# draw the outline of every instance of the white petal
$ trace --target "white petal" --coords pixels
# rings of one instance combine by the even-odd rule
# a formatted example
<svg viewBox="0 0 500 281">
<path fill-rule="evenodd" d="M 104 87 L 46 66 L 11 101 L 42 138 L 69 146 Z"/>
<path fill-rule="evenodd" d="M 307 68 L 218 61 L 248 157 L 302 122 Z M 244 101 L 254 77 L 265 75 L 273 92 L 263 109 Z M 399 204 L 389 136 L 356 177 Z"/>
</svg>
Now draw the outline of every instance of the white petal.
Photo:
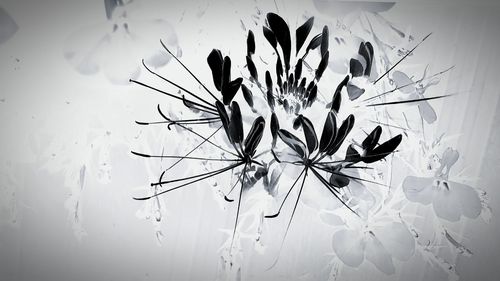
<svg viewBox="0 0 500 281">
<path fill-rule="evenodd" d="M 363 237 L 360 233 L 360 231 L 354 230 L 340 230 L 333 235 L 332 245 L 335 252 L 340 260 L 345 264 L 352 267 L 358 267 L 363 262 L 364 258 L 365 243 Z"/>
<path fill-rule="evenodd" d="M 429 178 L 410 176 L 408 176 L 404 179 L 402 187 L 407 199 L 413 202 L 417 202 L 426 205 L 432 203 L 433 193 L 433 189 L 431 188 L 433 184 L 434 178 Z"/>
<path fill-rule="evenodd" d="M 391 255 L 400 260 L 405 261 L 409 259 L 414 254 L 415 250 L 415 241 L 413 236 L 406 226 L 402 223 L 394 222 L 379 228 L 373 231 L 380 241 L 384 247 Z"/>
<path fill-rule="evenodd" d="M 366 245 L 366 259 L 372 263 L 381 271 L 387 274 L 391 274 L 395 273 L 395 270 L 391 255 L 389 254 L 380 241 L 375 235 L 368 234 Z"/>
</svg>

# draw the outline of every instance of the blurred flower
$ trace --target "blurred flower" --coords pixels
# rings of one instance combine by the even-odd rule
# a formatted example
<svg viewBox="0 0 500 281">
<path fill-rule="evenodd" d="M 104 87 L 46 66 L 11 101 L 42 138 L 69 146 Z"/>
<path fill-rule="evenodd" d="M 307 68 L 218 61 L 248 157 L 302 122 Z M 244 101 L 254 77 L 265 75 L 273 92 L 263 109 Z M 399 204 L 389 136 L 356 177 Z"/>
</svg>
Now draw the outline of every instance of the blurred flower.
<svg viewBox="0 0 500 281">
<path fill-rule="evenodd" d="M 0 44 L 4 43 L 8 40 L 15 34 L 18 29 L 17 25 L 10 15 L 1 7 L 0 8 Z"/>
<path fill-rule="evenodd" d="M 128 84 L 129 79 L 138 77 L 140 73 L 140 63 L 142 58 L 149 65 L 156 68 L 166 65 L 172 59 L 165 51 L 158 48 L 158 37 L 162 38 L 165 44 L 173 48 L 177 48 L 177 37 L 173 28 L 167 21 L 160 19 L 138 19 L 133 17 L 133 1 L 105 0 L 105 6 L 107 18 L 106 22 L 83 28 L 75 32 L 67 39 L 63 50 L 64 56 L 73 67 L 80 73 L 86 75 L 92 75 L 102 71 L 107 78 L 114 84 Z"/>
</svg>

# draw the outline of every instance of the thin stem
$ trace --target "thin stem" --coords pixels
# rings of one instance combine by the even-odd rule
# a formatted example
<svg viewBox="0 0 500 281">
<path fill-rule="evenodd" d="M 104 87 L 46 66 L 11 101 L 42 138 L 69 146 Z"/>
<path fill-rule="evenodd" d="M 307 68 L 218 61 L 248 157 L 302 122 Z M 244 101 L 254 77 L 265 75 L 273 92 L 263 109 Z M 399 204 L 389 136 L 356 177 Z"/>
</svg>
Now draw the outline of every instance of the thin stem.
<svg viewBox="0 0 500 281">
<path fill-rule="evenodd" d="M 161 192 L 159 193 L 155 193 L 154 195 L 145 197 L 139 197 L 141 198 L 134 197 L 135 200 L 147 200 L 158 196 L 177 189 L 203 180 L 210 177 L 217 175 L 234 168 L 243 164 L 243 162 L 228 167 L 220 170 L 217 172 L 198 179 L 192 181 L 178 186 L 172 188 Z M 153 186 L 157 185 L 153 183 L 152 186 Z M 162 183 L 158 183 L 159 186 Z"/>
<path fill-rule="evenodd" d="M 430 100 L 443 98 L 455 95 L 453 94 L 449 94 L 445 95 L 437 96 L 432 97 L 422 98 L 408 100 L 396 101 L 380 103 L 366 105 L 367 107 L 378 106 L 390 105 L 408 103 L 412 103 Z"/>
<path fill-rule="evenodd" d="M 166 46 L 161 39 L 160 42 L 164 49 L 181 65 L 197 82 L 216 100 L 219 100 L 195 75 L 174 55 Z"/>
<path fill-rule="evenodd" d="M 299 175 L 292 185 L 291 187 L 285 196 L 285 197 L 282 202 L 278 210 L 278 212 L 272 215 L 265 216 L 265 218 L 274 218 L 278 216 L 279 215 L 282 208 L 283 207 L 286 200 L 296 184 L 304 172 L 305 172 L 306 168 L 304 168 Z"/>
<path fill-rule="evenodd" d="M 224 162 L 241 161 L 240 159 L 227 159 L 211 158 L 195 157 L 191 157 L 172 155 L 152 155 L 131 151 L 132 154 L 142 157 L 148 158 L 152 158 L 173 159 L 182 159 L 191 160 L 212 161 L 220 161 Z"/>
<path fill-rule="evenodd" d="M 166 78 L 151 70 L 145 63 L 144 59 L 143 58 L 142 63 L 143 65 L 149 72 L 165 81 L 178 88 L 189 94 L 199 100 L 210 106 L 215 109 L 215 106 L 204 99 L 198 96 L 192 92 Z"/>
<path fill-rule="evenodd" d="M 230 249 L 230 251 L 232 250 L 233 246 L 234 239 L 236 232 L 239 217 L 241 202 L 244 184 L 244 178 L 242 178 L 241 182 L 241 186 L 238 203 L 237 208 L 237 210 L 235 222 L 233 232 Z M 247 166 L 249 164 L 245 164 L 244 168 L 243 169 L 243 175 L 245 175 Z"/>
<path fill-rule="evenodd" d="M 407 57 L 422 43 L 433 33 L 430 33 L 422 39 L 417 45 L 408 52 L 397 62 L 382 75 L 377 79 L 375 80 L 373 84 L 375 84 L 385 76 L 400 63 Z"/>
</svg>

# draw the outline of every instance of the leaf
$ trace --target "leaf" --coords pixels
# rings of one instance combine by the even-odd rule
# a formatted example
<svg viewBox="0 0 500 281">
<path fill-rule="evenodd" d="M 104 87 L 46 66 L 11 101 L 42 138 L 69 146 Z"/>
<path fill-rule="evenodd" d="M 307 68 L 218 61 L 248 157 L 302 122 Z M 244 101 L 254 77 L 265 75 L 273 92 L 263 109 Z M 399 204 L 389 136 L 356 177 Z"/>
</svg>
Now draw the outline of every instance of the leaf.
<svg viewBox="0 0 500 281">
<path fill-rule="evenodd" d="M 222 83 L 223 58 L 221 53 L 220 50 L 214 49 L 210 52 L 210 53 L 207 58 L 207 61 L 211 70 L 213 78 L 213 81 L 215 86 L 218 91 L 221 91 Z"/>
<path fill-rule="evenodd" d="M 307 146 L 309 153 L 310 154 L 316 150 L 318 146 L 318 140 L 314 127 L 312 123 L 309 119 L 301 115 L 299 116 L 302 116 L 300 120 L 305 137 Z"/>
<path fill-rule="evenodd" d="M 231 113 L 231 117 L 229 125 L 229 131 L 231 138 L 232 139 L 234 143 L 241 143 L 243 139 L 243 126 L 241 112 L 239 106 L 237 102 L 233 101 L 231 105 L 232 112 Z"/>
<path fill-rule="evenodd" d="M 337 132 L 336 138 L 331 147 L 328 148 L 328 150 L 327 154 L 329 155 L 333 155 L 340 147 L 351 130 L 353 128 L 355 120 L 354 115 L 350 114 L 343 122 Z"/>
<path fill-rule="evenodd" d="M 240 77 L 232 81 L 228 84 L 229 85 L 223 86 L 222 91 L 223 101 L 225 105 L 229 105 L 229 104 L 232 100 L 236 94 L 243 80 L 241 77 Z"/>
<path fill-rule="evenodd" d="M 253 81 L 258 81 L 258 75 L 256 67 L 252 59 L 248 54 L 246 57 L 246 60 L 247 64 L 251 77 L 255 80 Z"/>
<path fill-rule="evenodd" d="M 249 30 L 247 38 L 247 56 L 250 56 L 254 54 L 255 52 L 255 40 L 253 32 L 250 30 Z"/>
<path fill-rule="evenodd" d="M 350 72 L 353 77 L 358 77 L 363 75 L 363 68 L 361 62 L 360 63 L 357 59 L 351 58 L 350 63 Z"/>
<path fill-rule="evenodd" d="M 267 20 L 271 29 L 275 35 L 277 40 L 282 49 L 284 58 L 283 57 L 285 64 L 285 68 L 287 72 L 290 67 L 291 44 L 290 31 L 288 26 L 284 20 L 278 15 L 274 13 L 267 13 Z"/>
<path fill-rule="evenodd" d="M 295 76 L 295 81 L 298 81 L 300 79 L 302 72 L 302 63 L 303 63 L 302 59 L 299 59 L 296 64 L 294 72 Z"/>
<path fill-rule="evenodd" d="M 229 123 L 230 123 L 228 115 L 226 110 L 224 104 L 217 100 L 215 104 L 224 129 L 230 142 L 234 143 L 233 142 L 231 138 L 231 136 L 229 132 Z"/>
<path fill-rule="evenodd" d="M 330 177 L 330 184 L 333 186 L 337 188 L 342 188 L 348 185 L 349 185 L 350 181 L 348 177 L 339 172 L 335 172 L 337 173 L 332 173 Z"/>
<path fill-rule="evenodd" d="M 315 73 L 315 79 L 319 81 L 328 64 L 329 56 L 329 51 L 327 51 L 323 56 L 321 60 Z"/>
<path fill-rule="evenodd" d="M 286 144 L 293 150 L 303 159 L 306 157 L 306 146 L 302 141 L 292 134 L 286 130 L 282 129 L 278 130 L 278 135 L 282 141 Z"/>
<path fill-rule="evenodd" d="M 336 119 L 334 113 L 330 111 L 327 116 L 323 129 L 321 136 L 319 147 L 319 152 L 324 152 L 335 139 L 336 133 L 337 135 L 337 130 Z"/>
<path fill-rule="evenodd" d="M 348 83 L 347 86 L 347 90 L 349 98 L 351 101 L 355 100 L 361 96 L 365 91 L 365 89 L 360 88 L 355 85 Z"/>
<path fill-rule="evenodd" d="M 365 59 L 366 63 L 366 67 L 363 75 L 370 76 L 373 59 L 374 52 L 372 44 L 369 42 L 362 42 L 359 49 L 358 53 Z"/>
<path fill-rule="evenodd" d="M 228 85 L 231 80 L 231 61 L 230 57 L 226 56 L 225 55 L 223 63 L 222 76 L 222 87 L 223 89 L 225 85 Z"/>
<path fill-rule="evenodd" d="M 320 52 L 322 57 L 328 52 L 329 42 L 329 31 L 327 26 L 325 25 L 323 28 L 321 38 Z"/>
<path fill-rule="evenodd" d="M 377 126 L 365 139 L 362 143 L 362 148 L 365 150 L 370 151 L 374 149 L 378 142 L 379 141 L 382 130 L 381 126 Z"/>
<path fill-rule="evenodd" d="M 332 101 L 331 110 L 335 112 L 336 113 L 338 113 L 340 108 L 341 102 L 341 91 L 344 86 L 346 86 L 349 80 L 349 75 L 346 75 L 346 76 L 342 82 L 338 85 L 335 91 Z"/>
<path fill-rule="evenodd" d="M 255 153 L 256 149 L 262 138 L 263 133 L 265 126 L 265 121 L 263 117 L 259 115 L 259 117 L 255 119 L 251 128 L 244 142 L 244 151 L 246 155 L 251 155 L 252 157 Z"/>
<path fill-rule="evenodd" d="M 278 131 L 280 128 L 279 121 L 275 112 L 272 112 L 271 119 L 271 123 L 270 127 L 271 133 L 273 139 L 272 143 L 272 147 L 274 148 L 276 144 L 277 137 Z"/>
<path fill-rule="evenodd" d="M 302 47 L 310 32 L 314 23 L 314 17 L 310 17 L 306 22 L 296 29 L 296 55 Z"/>
<path fill-rule="evenodd" d="M 253 95 L 250 89 L 249 89 L 243 84 L 242 83 L 241 87 L 244 98 L 248 105 L 252 108 L 253 108 L 254 104 L 253 99 Z"/>
<path fill-rule="evenodd" d="M 402 140 L 402 135 L 400 134 L 396 136 L 385 142 L 371 151 L 367 152 L 365 156 L 363 158 L 363 162 L 367 163 L 371 163 L 375 162 L 384 158 L 388 155 L 390 154 L 398 147 Z"/>
<path fill-rule="evenodd" d="M 272 30 L 268 28 L 265 26 L 263 26 L 263 32 L 264 36 L 273 48 L 276 49 L 277 47 L 277 40 Z"/>
</svg>

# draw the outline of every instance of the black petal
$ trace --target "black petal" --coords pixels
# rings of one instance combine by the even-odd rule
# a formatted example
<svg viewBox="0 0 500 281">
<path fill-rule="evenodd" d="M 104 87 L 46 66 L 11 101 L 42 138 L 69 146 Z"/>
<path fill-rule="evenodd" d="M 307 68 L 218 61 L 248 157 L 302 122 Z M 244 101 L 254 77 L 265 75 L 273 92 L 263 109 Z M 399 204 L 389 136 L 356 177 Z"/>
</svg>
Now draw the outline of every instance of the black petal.
<svg viewBox="0 0 500 281">
<path fill-rule="evenodd" d="M 276 144 L 277 137 L 278 131 L 280 128 L 279 121 L 275 113 L 273 112 L 271 116 L 271 123 L 270 127 L 271 133 L 273 139 L 272 146 L 274 148 Z"/>
<path fill-rule="evenodd" d="M 231 80 L 231 61 L 230 57 L 226 56 L 225 55 L 223 63 L 222 82 L 222 87 L 223 89 L 225 85 L 228 85 Z"/>
<path fill-rule="evenodd" d="M 314 17 L 310 17 L 306 22 L 296 29 L 296 53 L 298 54 L 299 51 L 307 38 L 314 23 Z"/>
<path fill-rule="evenodd" d="M 307 53 L 311 50 L 313 50 L 317 48 L 317 47 L 321 45 L 321 34 L 319 34 L 312 38 L 309 44 L 306 49 L 306 53 Z"/>
<path fill-rule="evenodd" d="M 263 26 L 263 32 L 264 36 L 273 48 L 276 49 L 277 45 L 277 40 L 272 30 L 271 30 L 265 26 Z"/>
<path fill-rule="evenodd" d="M 253 99 L 253 95 L 250 89 L 249 89 L 243 84 L 242 83 L 241 87 L 243 95 L 245 100 L 252 109 L 254 105 Z"/>
<path fill-rule="evenodd" d="M 232 81 L 228 84 L 223 86 L 222 91 L 223 101 L 225 105 L 229 105 L 229 104 L 232 100 L 236 94 L 243 80 L 241 77 L 240 77 Z"/>
<path fill-rule="evenodd" d="M 267 20 L 271 29 L 275 35 L 277 40 L 281 47 L 283 52 L 284 60 L 285 64 L 285 68 L 287 71 L 290 67 L 291 43 L 290 31 L 288 26 L 282 18 L 276 14 L 272 13 L 267 13 Z"/>
<path fill-rule="evenodd" d="M 305 138 L 309 153 L 310 154 L 317 149 L 318 145 L 318 141 L 316 133 L 313 125 L 311 121 L 305 117 L 303 115 L 301 119 L 300 119 L 303 131 L 304 131 Z"/>
<path fill-rule="evenodd" d="M 337 132 L 336 118 L 333 112 L 329 111 L 324 125 L 323 130 L 320 141 L 319 147 L 319 151 L 322 152 L 326 151 L 326 150 L 335 139 Z"/>
<path fill-rule="evenodd" d="M 355 120 L 354 115 L 350 114 L 343 122 L 337 132 L 336 139 L 328 149 L 328 155 L 333 155 L 340 147 L 351 130 L 353 128 Z"/>
<path fill-rule="evenodd" d="M 331 110 L 335 112 L 336 113 L 338 113 L 340 108 L 341 102 L 341 91 L 344 86 L 346 86 L 349 80 L 349 75 L 347 75 L 344 79 L 337 87 L 334 94 L 332 101 Z"/>
<path fill-rule="evenodd" d="M 363 68 L 361 62 L 360 62 L 356 59 L 352 58 L 350 61 L 350 72 L 353 77 L 358 77 L 363 75 Z"/>
<path fill-rule="evenodd" d="M 255 52 L 255 40 L 253 32 L 250 30 L 249 30 L 247 38 L 247 56 L 250 56 L 254 54 Z"/>
<path fill-rule="evenodd" d="M 370 42 L 365 42 L 367 43 L 362 42 L 359 49 L 358 53 L 365 59 L 366 63 L 366 67 L 363 75 L 370 76 L 373 59 L 374 52 L 373 47 Z"/>
<path fill-rule="evenodd" d="M 363 157 L 363 162 L 367 163 L 371 163 L 375 162 L 384 158 L 391 153 L 398 147 L 401 142 L 402 138 L 402 134 L 400 134 L 385 142 L 371 151 L 366 153 L 365 157 Z"/>
<path fill-rule="evenodd" d="M 300 79 L 302 72 L 302 59 L 299 59 L 296 64 L 294 72 L 295 76 L 295 81 L 298 81 Z"/>
<path fill-rule="evenodd" d="M 207 58 L 207 61 L 211 70 L 213 78 L 213 81 L 215 86 L 218 91 L 221 91 L 222 83 L 223 58 L 221 53 L 220 50 L 214 49 L 210 52 L 210 53 Z"/>
<path fill-rule="evenodd" d="M 253 156 L 255 153 L 256 149 L 262 138 L 263 133 L 265 126 L 265 121 L 263 117 L 259 115 L 259 117 L 255 119 L 253 124 L 244 142 L 244 150 L 245 154 Z"/>
<path fill-rule="evenodd" d="M 365 139 L 362 143 L 362 147 L 364 150 L 371 151 L 374 149 L 378 142 L 380 138 L 382 131 L 382 130 L 381 126 L 377 126 Z"/>
<path fill-rule="evenodd" d="M 229 123 L 230 123 L 228 115 L 224 105 L 220 101 L 216 101 L 215 105 L 218 112 L 224 129 L 230 142 L 232 142 L 231 136 L 229 132 Z"/>
<path fill-rule="evenodd" d="M 349 178 L 339 172 L 337 172 L 332 174 L 330 178 L 330 184 L 335 187 L 338 188 L 342 188 L 348 185 L 350 182 Z"/>
<path fill-rule="evenodd" d="M 306 145 L 298 138 L 289 132 L 283 129 L 278 130 L 278 135 L 285 144 L 286 144 L 298 154 L 301 158 L 305 158 L 306 154 Z"/>
<path fill-rule="evenodd" d="M 234 143 L 241 143 L 243 139 L 243 126 L 241 112 L 239 106 L 237 102 L 233 101 L 231 105 L 232 112 L 231 113 L 231 117 L 229 125 L 229 130 L 231 138 L 232 139 Z"/>
<path fill-rule="evenodd" d="M 329 44 L 329 31 L 327 26 L 325 25 L 322 31 L 321 41 L 320 52 L 322 57 L 325 55 L 328 50 Z"/>
<path fill-rule="evenodd" d="M 329 56 L 329 51 L 326 51 L 326 52 L 323 56 L 321 60 L 315 73 L 315 79 L 319 81 L 328 64 Z"/>
<path fill-rule="evenodd" d="M 247 66 L 249 70 L 251 77 L 256 81 L 258 81 L 258 75 L 256 67 L 252 59 L 248 54 L 246 57 Z"/>
</svg>

